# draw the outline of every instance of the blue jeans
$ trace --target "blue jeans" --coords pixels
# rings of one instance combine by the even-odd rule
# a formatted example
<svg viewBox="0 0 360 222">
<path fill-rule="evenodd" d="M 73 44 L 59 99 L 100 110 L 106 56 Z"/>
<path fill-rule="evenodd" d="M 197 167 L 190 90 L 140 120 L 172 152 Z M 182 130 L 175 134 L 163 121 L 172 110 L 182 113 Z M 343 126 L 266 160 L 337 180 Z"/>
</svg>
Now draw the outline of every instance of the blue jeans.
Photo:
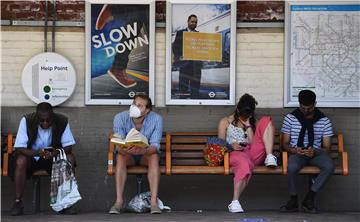
<svg viewBox="0 0 360 222">
<path fill-rule="evenodd" d="M 289 191 L 290 195 L 297 195 L 298 189 L 297 183 L 298 173 L 303 167 L 307 165 L 316 166 L 320 168 L 320 173 L 316 177 L 312 185 L 311 186 L 311 190 L 315 192 L 319 191 L 327 181 L 333 172 L 335 167 L 333 162 L 329 155 L 325 150 L 315 149 L 314 154 L 312 158 L 302 155 L 295 154 L 291 154 L 289 158 L 287 171 L 288 177 L 288 181 Z"/>
</svg>

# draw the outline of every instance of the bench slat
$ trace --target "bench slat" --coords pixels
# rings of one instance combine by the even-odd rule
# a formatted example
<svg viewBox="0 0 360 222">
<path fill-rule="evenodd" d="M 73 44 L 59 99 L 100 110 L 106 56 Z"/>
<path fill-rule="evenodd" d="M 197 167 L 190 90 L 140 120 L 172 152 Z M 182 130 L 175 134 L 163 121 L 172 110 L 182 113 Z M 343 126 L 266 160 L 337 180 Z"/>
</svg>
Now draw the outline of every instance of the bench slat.
<svg viewBox="0 0 360 222">
<path fill-rule="evenodd" d="M 202 151 L 205 147 L 205 143 L 201 144 L 172 144 L 171 147 L 171 151 Z"/>
<path fill-rule="evenodd" d="M 282 170 L 282 166 L 278 166 L 273 168 L 264 166 L 256 166 L 254 169 L 253 173 L 256 174 L 282 174 L 283 168 Z M 232 170 L 231 171 L 232 173 Z"/>
<path fill-rule="evenodd" d="M 318 167 L 312 166 L 305 166 L 305 167 L 301 169 L 299 173 L 302 174 L 316 174 L 320 173 L 320 169 Z M 342 167 L 343 166 L 336 166 L 333 173 L 337 175 L 340 175 L 344 173 L 344 171 Z"/>
<path fill-rule="evenodd" d="M 128 173 L 131 174 L 147 174 L 147 167 L 145 166 L 131 166 L 133 167 L 128 167 Z M 166 167 L 164 166 L 160 166 L 160 172 L 163 174 L 165 174 L 166 170 Z"/>
<path fill-rule="evenodd" d="M 176 138 L 172 138 L 171 143 L 174 144 L 194 144 L 198 143 L 201 144 L 205 144 L 207 142 L 208 138 L 209 137 L 174 137 Z"/>
<path fill-rule="evenodd" d="M 48 172 L 45 170 L 39 170 L 37 171 L 36 171 L 31 175 L 36 176 L 49 176 Z"/>
<path fill-rule="evenodd" d="M 190 166 L 207 166 L 207 165 L 204 159 L 172 159 L 172 165 L 175 166 L 189 165 Z"/>
<path fill-rule="evenodd" d="M 173 154 L 171 155 L 173 159 L 178 159 L 185 158 L 183 159 L 190 158 L 199 158 L 203 159 L 204 158 L 203 156 L 203 152 L 175 152 L 177 151 L 171 153 Z"/>
<path fill-rule="evenodd" d="M 168 134 L 171 134 L 171 136 L 187 136 L 191 135 L 196 136 L 217 136 L 217 132 L 172 132 Z"/>
<path fill-rule="evenodd" d="M 174 174 L 223 174 L 225 173 L 224 168 L 223 166 L 209 167 L 211 166 L 195 166 L 197 167 L 191 166 L 172 166 L 171 173 Z"/>
</svg>

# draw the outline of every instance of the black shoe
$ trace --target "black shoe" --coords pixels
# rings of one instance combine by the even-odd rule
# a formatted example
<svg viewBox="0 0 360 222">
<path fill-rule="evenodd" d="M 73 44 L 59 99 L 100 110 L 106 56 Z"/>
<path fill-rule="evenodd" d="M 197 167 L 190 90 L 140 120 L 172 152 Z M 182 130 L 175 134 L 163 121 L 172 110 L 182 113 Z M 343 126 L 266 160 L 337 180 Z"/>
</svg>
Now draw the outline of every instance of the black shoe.
<svg viewBox="0 0 360 222">
<path fill-rule="evenodd" d="M 11 215 L 14 216 L 19 216 L 23 214 L 23 211 L 24 207 L 22 201 L 21 200 L 19 201 L 15 201 L 15 203 L 13 205 L 11 209 Z"/>
<path fill-rule="evenodd" d="M 297 201 L 298 200 L 290 199 L 287 203 L 286 205 L 280 207 L 280 212 L 297 212 L 298 210 L 298 206 L 299 208 Z"/>
<path fill-rule="evenodd" d="M 59 211 L 59 214 L 70 215 L 76 215 L 78 213 L 76 208 L 73 206 L 71 206 L 71 207 L 63 209 L 64 210 Z"/>
<path fill-rule="evenodd" d="M 305 199 L 302 203 L 302 210 L 303 208 L 304 212 L 309 213 L 318 213 L 318 211 L 316 207 L 315 208 L 314 200 L 310 199 Z"/>
</svg>

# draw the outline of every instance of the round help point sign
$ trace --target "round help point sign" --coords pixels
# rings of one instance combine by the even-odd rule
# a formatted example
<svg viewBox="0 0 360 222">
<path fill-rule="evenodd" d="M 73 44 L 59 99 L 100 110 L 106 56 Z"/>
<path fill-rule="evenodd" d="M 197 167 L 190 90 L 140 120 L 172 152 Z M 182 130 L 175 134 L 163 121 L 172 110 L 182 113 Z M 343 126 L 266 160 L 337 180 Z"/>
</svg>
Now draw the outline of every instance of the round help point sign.
<svg viewBox="0 0 360 222">
<path fill-rule="evenodd" d="M 25 92 L 30 99 L 36 103 L 47 102 L 54 106 L 58 105 L 66 101 L 72 94 L 75 88 L 76 82 L 76 73 L 71 63 L 64 57 L 56 53 L 47 52 L 39 54 L 30 59 L 23 69 L 22 76 L 22 85 Z"/>
</svg>

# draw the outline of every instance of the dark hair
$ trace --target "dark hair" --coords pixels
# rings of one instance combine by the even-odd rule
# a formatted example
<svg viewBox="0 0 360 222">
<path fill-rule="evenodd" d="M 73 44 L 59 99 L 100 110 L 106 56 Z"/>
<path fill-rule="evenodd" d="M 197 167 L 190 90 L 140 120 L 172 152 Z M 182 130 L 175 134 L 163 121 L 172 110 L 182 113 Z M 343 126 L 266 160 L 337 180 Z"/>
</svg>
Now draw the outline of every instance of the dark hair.
<svg viewBox="0 0 360 222">
<path fill-rule="evenodd" d="M 192 17 L 197 18 L 197 16 L 193 14 L 192 13 L 189 17 L 188 15 L 188 20 L 186 21 L 190 21 L 190 20 Z"/>
<path fill-rule="evenodd" d="M 298 99 L 300 104 L 307 106 L 314 105 L 316 101 L 316 95 L 313 91 L 309 90 L 301 90 L 298 95 Z"/>
<path fill-rule="evenodd" d="M 43 103 L 39 103 L 36 108 L 36 112 L 37 114 L 40 113 L 49 113 L 51 116 L 53 113 L 52 105 L 51 104 L 46 102 L 41 102 Z"/>
<path fill-rule="evenodd" d="M 253 96 L 250 95 L 246 93 L 247 94 L 242 95 L 241 98 L 240 98 L 235 111 L 234 112 L 234 118 L 233 123 L 236 127 L 241 117 L 250 118 L 249 122 L 250 121 L 251 126 L 255 131 L 255 110 L 256 106 L 258 103 Z"/>
<path fill-rule="evenodd" d="M 137 98 L 140 98 L 147 101 L 146 108 L 151 110 L 150 111 L 152 110 L 152 103 L 151 99 L 147 94 L 143 93 L 139 93 L 135 95 L 134 100 Z"/>
</svg>

